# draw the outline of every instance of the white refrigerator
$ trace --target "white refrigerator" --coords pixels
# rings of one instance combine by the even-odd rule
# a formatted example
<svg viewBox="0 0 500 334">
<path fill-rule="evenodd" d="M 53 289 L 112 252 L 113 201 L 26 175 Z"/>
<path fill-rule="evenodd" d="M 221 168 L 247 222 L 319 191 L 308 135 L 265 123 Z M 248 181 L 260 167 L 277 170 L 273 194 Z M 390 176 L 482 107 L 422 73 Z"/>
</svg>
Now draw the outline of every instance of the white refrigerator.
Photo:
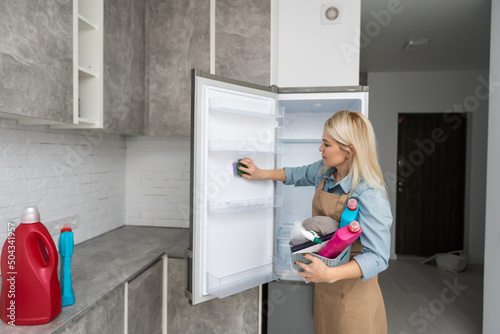
<svg viewBox="0 0 500 334">
<path fill-rule="evenodd" d="M 291 268 L 289 241 L 291 230 L 295 221 L 302 221 L 311 216 L 314 187 L 295 187 L 268 180 L 247 180 L 233 174 L 233 163 L 244 157 L 251 157 L 260 169 L 269 169 L 306 165 L 321 159 L 319 148 L 325 121 L 337 111 L 344 109 L 361 112 L 368 116 L 368 88 L 363 86 L 337 87 L 294 88 L 266 87 L 233 80 L 193 70 L 192 106 L 191 169 L 191 191 L 190 244 L 186 251 L 188 266 L 186 295 L 193 305 L 215 298 L 222 298 L 276 280 L 303 280 Z"/>
</svg>

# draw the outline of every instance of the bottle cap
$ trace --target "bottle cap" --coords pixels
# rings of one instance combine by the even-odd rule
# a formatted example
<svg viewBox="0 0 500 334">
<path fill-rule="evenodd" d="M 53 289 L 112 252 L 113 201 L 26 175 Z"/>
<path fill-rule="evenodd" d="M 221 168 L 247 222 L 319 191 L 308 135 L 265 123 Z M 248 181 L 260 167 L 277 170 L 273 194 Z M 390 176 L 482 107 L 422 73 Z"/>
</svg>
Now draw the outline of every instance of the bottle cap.
<svg viewBox="0 0 500 334">
<path fill-rule="evenodd" d="M 349 225 L 349 230 L 354 233 L 358 232 L 360 230 L 360 226 L 358 222 L 356 221 L 352 221 Z"/>
<path fill-rule="evenodd" d="M 352 198 L 348 200 L 348 202 L 347 206 L 349 210 L 353 211 L 357 209 L 357 200 L 353 198 Z"/>
<path fill-rule="evenodd" d="M 25 207 L 22 213 L 21 218 L 21 223 L 24 224 L 36 223 L 40 222 L 40 215 L 37 207 L 36 206 L 32 206 L 30 207 Z"/>
<path fill-rule="evenodd" d="M 67 232 L 71 232 L 72 230 L 71 228 L 66 225 L 68 224 L 64 224 L 63 228 L 61 229 L 60 233 Z"/>
</svg>

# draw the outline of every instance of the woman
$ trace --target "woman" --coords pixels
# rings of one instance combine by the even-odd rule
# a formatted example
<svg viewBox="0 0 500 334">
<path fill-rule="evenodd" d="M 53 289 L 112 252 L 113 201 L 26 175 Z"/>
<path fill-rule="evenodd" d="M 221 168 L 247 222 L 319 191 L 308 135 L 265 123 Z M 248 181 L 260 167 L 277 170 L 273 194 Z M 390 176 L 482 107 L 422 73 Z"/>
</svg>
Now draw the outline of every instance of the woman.
<svg viewBox="0 0 500 334">
<path fill-rule="evenodd" d="M 326 121 L 319 150 L 323 159 L 307 166 L 271 170 L 260 170 L 249 157 L 240 161 L 246 166 L 239 169 L 249 174 L 242 176 L 248 179 L 269 179 L 299 186 L 315 186 L 316 190 L 312 205 L 313 216 L 329 216 L 338 221 L 349 197 L 356 198 L 360 207 L 358 220 L 363 231 L 360 237 L 352 246 L 350 262 L 336 267 L 328 267 L 319 259 L 307 253 L 306 258 L 312 262 L 308 265 L 296 262 L 304 271 L 299 273 L 306 281 L 316 282 L 314 300 L 314 329 L 316 334 L 325 333 L 387 333 L 386 313 L 382 295 L 378 283 L 378 273 L 387 268 L 390 251 L 390 229 L 392 222 L 391 212 L 380 167 L 377 158 L 375 136 L 370 121 L 360 113 L 343 110 L 336 113 Z"/>
</svg>

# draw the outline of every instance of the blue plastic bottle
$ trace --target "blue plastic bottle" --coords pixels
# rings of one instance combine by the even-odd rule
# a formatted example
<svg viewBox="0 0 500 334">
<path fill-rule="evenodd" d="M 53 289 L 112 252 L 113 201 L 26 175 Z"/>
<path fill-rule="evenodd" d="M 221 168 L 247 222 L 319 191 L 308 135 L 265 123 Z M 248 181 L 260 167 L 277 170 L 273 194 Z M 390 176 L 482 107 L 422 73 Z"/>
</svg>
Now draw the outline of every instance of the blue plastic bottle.
<svg viewBox="0 0 500 334">
<path fill-rule="evenodd" d="M 341 216 L 339 229 L 340 228 L 347 226 L 353 221 L 357 221 L 358 219 L 359 207 L 356 199 L 352 198 L 350 199 L 349 199 L 346 207 Z"/>
<path fill-rule="evenodd" d="M 59 252 L 61 256 L 60 267 L 60 279 L 62 299 L 62 306 L 68 306 L 74 304 L 75 300 L 74 291 L 73 291 L 71 275 L 71 256 L 73 255 L 74 243 L 73 233 L 71 229 L 65 225 L 61 231 L 59 241 Z"/>
</svg>

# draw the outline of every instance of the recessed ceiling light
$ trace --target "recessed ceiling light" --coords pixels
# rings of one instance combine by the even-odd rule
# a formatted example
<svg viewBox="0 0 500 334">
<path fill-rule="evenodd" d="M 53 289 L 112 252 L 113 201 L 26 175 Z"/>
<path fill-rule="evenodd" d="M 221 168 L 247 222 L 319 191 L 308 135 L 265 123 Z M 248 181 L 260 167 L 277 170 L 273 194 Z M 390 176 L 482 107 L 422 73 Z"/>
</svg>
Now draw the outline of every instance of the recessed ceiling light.
<svg viewBox="0 0 500 334">
<path fill-rule="evenodd" d="M 407 52 L 412 51 L 420 50 L 425 48 L 430 44 L 430 40 L 427 38 L 420 38 L 422 39 L 413 40 L 409 40 L 403 47 L 403 51 Z"/>
</svg>

